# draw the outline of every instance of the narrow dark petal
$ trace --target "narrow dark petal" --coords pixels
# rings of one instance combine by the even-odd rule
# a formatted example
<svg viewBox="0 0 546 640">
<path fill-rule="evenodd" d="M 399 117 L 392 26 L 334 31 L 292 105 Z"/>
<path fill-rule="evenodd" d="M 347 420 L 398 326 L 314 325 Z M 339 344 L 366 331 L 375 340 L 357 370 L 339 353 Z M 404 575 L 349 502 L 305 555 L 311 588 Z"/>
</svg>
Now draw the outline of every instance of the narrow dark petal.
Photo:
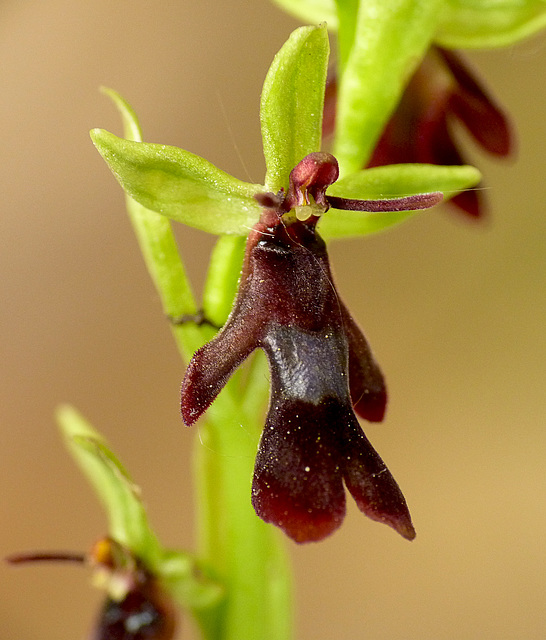
<svg viewBox="0 0 546 640">
<path fill-rule="evenodd" d="M 415 536 L 415 532 L 406 502 L 402 493 L 393 477 L 380 457 L 369 442 L 355 419 L 352 423 L 345 423 L 345 431 L 342 438 L 343 472 L 345 483 L 360 509 L 365 515 L 374 520 L 389 525 L 405 538 L 411 541 Z"/>
<path fill-rule="evenodd" d="M 259 517 L 279 527 L 291 538 L 298 543 L 318 541 L 329 535 L 341 525 L 345 514 L 345 496 L 339 462 L 338 443 L 333 435 L 339 428 L 339 422 L 345 418 L 345 413 L 336 399 L 324 399 L 318 404 L 297 399 L 284 400 L 273 397 L 256 460 L 252 491 L 252 503 Z"/>
<path fill-rule="evenodd" d="M 465 160 L 458 150 L 450 132 L 446 118 L 444 117 L 437 120 L 431 121 L 421 127 L 423 138 L 427 139 L 427 144 L 423 146 L 423 153 L 426 149 L 427 157 L 423 156 L 421 161 L 440 165 L 453 166 L 466 164 Z"/>
<path fill-rule="evenodd" d="M 350 394 L 354 409 L 357 414 L 369 421 L 378 422 L 383 421 L 387 402 L 387 392 L 384 377 L 373 355 L 369 345 L 362 332 L 343 304 L 342 309 L 344 328 L 348 339 L 349 355 L 349 382 Z"/>
<path fill-rule="evenodd" d="M 461 91 L 452 96 L 450 102 L 450 110 L 466 127 L 477 142 L 489 153 L 502 157 L 510 154 L 513 146 L 512 133 L 507 116 L 494 104 L 489 100 L 483 100 L 478 97 Z"/>
<path fill-rule="evenodd" d="M 250 314 L 232 313 L 225 326 L 215 338 L 197 351 L 192 358 L 188 366 L 181 388 L 181 412 L 184 423 L 188 426 L 194 423 L 213 401 L 224 386 L 233 372 L 252 351 L 256 346 L 256 328 Z"/>
<path fill-rule="evenodd" d="M 375 212 L 383 212 L 413 210 L 429 208 L 441 202 L 443 198 L 443 194 L 439 192 L 420 194 L 398 198 L 377 200 L 366 200 L 350 199 L 326 195 L 326 198 L 331 207 L 338 209 L 345 210 Z"/>
<path fill-rule="evenodd" d="M 434 49 L 441 57 L 458 85 L 467 92 L 483 98 L 484 99 L 489 99 L 484 89 L 477 79 L 474 73 L 470 70 L 469 65 L 465 62 L 460 54 L 452 50 L 445 49 L 441 47 L 434 47 Z"/>
<path fill-rule="evenodd" d="M 488 93 L 458 53 L 437 47 L 438 52 L 441 56 L 452 74 L 458 86 L 450 102 L 450 109 L 465 125 L 473 136 L 486 150 L 495 155 L 504 156 L 510 153 L 512 145 L 512 136 L 507 116 Z"/>
<path fill-rule="evenodd" d="M 466 164 L 465 160 L 459 151 L 449 129 L 445 112 L 434 106 L 428 112 L 429 117 L 423 119 L 419 126 L 420 136 L 423 144 L 419 152 L 419 162 L 427 162 L 433 164 L 457 166 Z M 453 197 L 448 204 L 460 210 L 472 218 L 476 219 L 483 216 L 485 206 L 484 199 L 477 190 L 466 190 Z"/>
</svg>

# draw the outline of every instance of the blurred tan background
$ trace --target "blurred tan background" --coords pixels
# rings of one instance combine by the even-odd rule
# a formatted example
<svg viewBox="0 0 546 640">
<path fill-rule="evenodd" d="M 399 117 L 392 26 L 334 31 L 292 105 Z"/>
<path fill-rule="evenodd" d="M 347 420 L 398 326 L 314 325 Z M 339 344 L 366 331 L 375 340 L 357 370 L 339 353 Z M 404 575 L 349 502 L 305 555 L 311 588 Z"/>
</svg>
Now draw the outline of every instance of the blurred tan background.
<svg viewBox="0 0 546 640">
<path fill-rule="evenodd" d="M 153 523 L 167 545 L 191 547 L 192 535 L 189 449 L 197 431 L 184 429 L 178 415 L 178 390 L 183 371 L 125 216 L 121 191 L 91 144 L 87 131 L 97 125 L 120 133 L 118 114 L 96 88 L 103 83 L 119 90 L 137 109 L 148 141 L 178 145 L 199 154 L 243 179 L 263 180 L 258 118 L 259 91 L 270 60 L 297 23 L 264 0 L 217 2 L 4 0 L 0 9 L 0 139 L 2 198 L 0 267 L 1 359 L 0 555 L 34 549 L 86 549 L 105 532 L 105 520 L 99 506 L 60 443 L 51 414 L 59 401 L 72 401 L 109 439 L 142 487 Z M 493 165 L 469 146 L 469 157 L 484 169 L 492 209 L 487 224 L 466 223 L 444 209 L 428 213 L 384 235 L 334 245 L 331 252 L 340 291 L 366 331 L 389 381 L 390 406 L 386 424 L 368 426 L 367 433 L 404 489 L 419 535 L 411 544 L 360 515 L 351 503 L 343 528 L 323 544 L 291 548 L 296 570 L 298 639 L 307 640 L 538 640 L 546 637 L 546 434 L 546 341 L 545 90 L 546 38 L 540 37 L 522 46 L 470 56 L 519 126 L 519 151 L 517 161 Z M 0 566 L 0 638 L 17 640 L 72 640 L 85 637 L 101 599 L 80 568 L 54 565 L 16 568 Z M 179 241 L 196 286 L 200 286 L 212 238 L 182 228 Z M 194 638 L 187 622 L 179 638 Z"/>
</svg>

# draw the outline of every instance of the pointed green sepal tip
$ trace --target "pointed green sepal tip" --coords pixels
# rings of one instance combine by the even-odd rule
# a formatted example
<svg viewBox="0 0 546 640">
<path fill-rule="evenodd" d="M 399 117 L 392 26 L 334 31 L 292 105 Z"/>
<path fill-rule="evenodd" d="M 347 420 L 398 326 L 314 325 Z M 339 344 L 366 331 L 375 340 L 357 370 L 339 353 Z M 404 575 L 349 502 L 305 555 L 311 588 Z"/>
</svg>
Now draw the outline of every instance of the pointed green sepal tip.
<svg viewBox="0 0 546 640">
<path fill-rule="evenodd" d="M 136 113 L 128 101 L 115 90 L 104 86 L 101 86 L 99 91 L 111 99 L 121 116 L 124 129 L 124 137 L 129 140 L 138 142 L 142 142 L 142 131 Z"/>
<path fill-rule="evenodd" d="M 445 201 L 462 191 L 478 184 L 481 178 L 480 172 L 472 166 L 446 166 L 419 164 L 402 164 L 377 167 L 356 172 L 337 181 L 327 191 L 327 196 L 334 196 L 367 200 L 396 198 L 426 193 L 441 192 Z M 330 209 L 319 222 L 321 235 L 328 239 L 335 239 L 360 236 L 381 231 L 397 224 L 414 215 L 420 211 L 395 211 L 376 213 Z"/>
<path fill-rule="evenodd" d="M 102 129 L 93 129 L 90 133 L 92 141 L 127 194 L 145 207 L 174 220 L 213 234 L 245 235 L 259 218 L 260 208 L 253 196 L 265 188 L 261 185 L 243 182 L 222 171 L 206 160 L 194 154 L 172 146 L 139 142 L 124 139 Z"/>
</svg>

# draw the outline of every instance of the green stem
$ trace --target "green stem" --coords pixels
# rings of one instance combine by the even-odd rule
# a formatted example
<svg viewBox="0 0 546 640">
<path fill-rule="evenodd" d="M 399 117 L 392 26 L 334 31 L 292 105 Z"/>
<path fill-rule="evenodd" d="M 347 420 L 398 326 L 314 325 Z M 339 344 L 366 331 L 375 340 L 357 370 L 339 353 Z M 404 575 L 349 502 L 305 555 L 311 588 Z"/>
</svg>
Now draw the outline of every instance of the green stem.
<svg viewBox="0 0 546 640">
<path fill-rule="evenodd" d="M 194 473 L 197 496 L 199 553 L 208 564 L 215 567 L 226 586 L 227 598 L 216 634 L 207 640 L 287 640 L 292 637 L 291 584 L 290 571 L 279 532 L 259 519 L 252 508 L 250 500 L 253 466 L 263 422 L 263 413 L 269 387 L 263 357 L 253 359 L 239 376 L 233 376 L 209 410 L 201 426 L 194 457 Z M 219 239 L 214 250 L 205 287 L 204 306 L 206 316 L 224 323 L 232 304 L 243 257 L 244 243 L 238 238 L 223 237 Z"/>
<path fill-rule="evenodd" d="M 251 480 L 260 424 L 242 423 L 240 406 L 222 393 L 209 410 L 209 415 L 200 428 L 200 435 L 195 452 L 195 475 L 200 508 L 199 529 L 200 554 L 207 563 L 216 568 L 226 587 L 227 597 L 217 633 L 208 640 L 286 640 L 291 637 L 291 604 L 289 570 L 278 531 L 258 519 L 250 503 Z"/>
</svg>

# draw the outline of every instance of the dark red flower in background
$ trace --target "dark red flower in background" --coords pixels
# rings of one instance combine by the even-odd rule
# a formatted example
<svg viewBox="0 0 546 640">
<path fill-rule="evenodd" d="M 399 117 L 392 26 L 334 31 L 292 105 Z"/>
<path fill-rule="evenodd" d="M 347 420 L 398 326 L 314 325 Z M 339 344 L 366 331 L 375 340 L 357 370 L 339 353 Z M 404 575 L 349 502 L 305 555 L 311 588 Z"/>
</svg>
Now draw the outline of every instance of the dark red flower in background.
<svg viewBox="0 0 546 640">
<path fill-rule="evenodd" d="M 65 552 L 44 552 L 17 554 L 6 559 L 13 564 L 42 561 L 72 562 L 80 564 L 90 564 L 95 571 L 94 582 L 107 591 L 108 595 L 102 607 L 95 626 L 90 636 L 90 640 L 172 640 L 175 634 L 177 616 L 175 606 L 171 599 L 161 587 L 158 580 L 133 553 L 112 538 L 107 537 L 97 541 L 89 554 Z"/>
<path fill-rule="evenodd" d="M 330 154 L 318 153 L 305 157 L 291 173 L 289 192 L 261 194 L 258 198 L 264 209 L 260 220 L 249 234 L 237 299 L 226 324 L 213 340 L 196 352 L 188 367 L 182 386 L 181 407 L 184 423 L 192 425 L 216 397 L 234 370 L 256 348 L 263 348 L 268 358 L 271 375 L 270 405 L 257 456 L 252 487 L 252 503 L 259 517 L 282 528 L 296 542 L 318 541 L 334 531 L 341 523 L 345 513 L 344 483 L 363 512 L 371 518 L 390 525 L 408 540 L 415 536 L 406 502 L 392 475 L 364 435 L 354 412 L 371 421 L 383 420 L 387 397 L 383 376 L 364 337 L 340 299 L 334 285 L 324 241 L 314 230 L 319 216 L 331 204 L 325 190 L 338 176 L 337 161 Z M 440 199 L 436 193 L 397 200 L 368 202 L 335 198 L 335 207 L 370 209 L 429 206 Z"/>
<path fill-rule="evenodd" d="M 479 81 L 458 53 L 433 46 L 409 82 L 396 110 L 387 125 L 369 162 L 369 167 L 403 163 L 426 163 L 440 165 L 460 165 L 467 164 L 453 134 L 455 122 L 462 124 L 482 149 L 495 156 L 502 157 L 509 155 L 513 146 L 511 127 L 506 115 Z M 483 192 L 478 190 L 465 190 L 448 201 L 467 215 L 476 218 L 484 215 L 485 201 Z M 324 136 L 333 132 L 335 117 L 336 82 L 334 78 L 327 87 L 323 128 Z"/>
</svg>

